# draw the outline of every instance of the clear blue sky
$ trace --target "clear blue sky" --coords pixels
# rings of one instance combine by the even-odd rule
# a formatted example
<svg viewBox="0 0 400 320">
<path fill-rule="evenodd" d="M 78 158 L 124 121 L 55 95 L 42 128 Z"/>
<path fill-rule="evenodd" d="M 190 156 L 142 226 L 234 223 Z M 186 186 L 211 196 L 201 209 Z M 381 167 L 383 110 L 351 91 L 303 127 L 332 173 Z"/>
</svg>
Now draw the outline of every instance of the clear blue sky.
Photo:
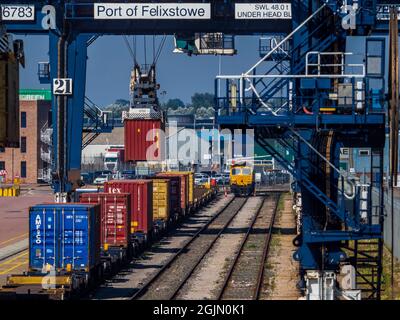
<svg viewBox="0 0 400 320">
<path fill-rule="evenodd" d="M 123 38 L 119 36 L 105 36 L 98 38 L 88 49 L 88 65 L 86 95 L 100 106 L 105 106 L 120 98 L 129 100 L 129 79 L 132 66 L 132 59 L 127 49 Z M 184 54 L 173 54 L 173 37 L 168 37 L 158 63 L 157 75 L 162 91 L 166 91 L 165 101 L 171 98 L 179 98 L 186 102 L 190 102 L 190 98 L 194 92 L 214 92 L 214 80 L 218 72 L 218 64 L 219 58 L 215 56 L 194 56 L 190 57 Z M 25 41 L 26 69 L 21 71 L 21 88 L 30 88 L 35 89 L 46 88 L 40 84 L 37 77 L 37 62 L 42 61 L 48 61 L 48 38 L 44 36 L 20 37 Z M 226 74 L 236 74 L 244 72 L 258 60 L 258 37 L 236 37 L 236 46 L 239 55 L 231 57 L 227 56 L 222 57 L 222 72 Z M 144 64 L 143 36 L 137 36 L 137 53 L 139 62 Z M 152 37 L 147 37 L 148 57 L 152 58 Z M 158 36 L 156 41 L 160 41 L 162 37 Z"/>
</svg>

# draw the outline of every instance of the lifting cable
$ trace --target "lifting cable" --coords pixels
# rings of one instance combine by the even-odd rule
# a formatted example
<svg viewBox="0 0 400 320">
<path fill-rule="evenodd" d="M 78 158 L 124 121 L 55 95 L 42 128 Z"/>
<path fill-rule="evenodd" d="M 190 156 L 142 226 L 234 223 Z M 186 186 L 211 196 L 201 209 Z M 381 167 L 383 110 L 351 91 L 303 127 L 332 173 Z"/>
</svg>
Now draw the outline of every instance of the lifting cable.
<svg viewBox="0 0 400 320">
<path fill-rule="evenodd" d="M 160 57 L 166 41 L 167 36 L 165 34 L 163 37 L 156 51 L 156 36 L 153 35 L 153 51 L 152 49 L 153 56 L 153 60 L 152 65 L 156 65 Z M 136 38 L 134 35 L 133 40 L 133 45 L 131 46 L 128 40 L 126 35 L 123 35 L 124 41 L 133 60 L 135 65 L 138 65 L 138 62 L 136 58 Z M 145 66 L 147 63 L 147 42 L 146 37 L 145 35 L 143 39 L 144 43 L 144 54 Z"/>
<path fill-rule="evenodd" d="M 130 45 L 126 35 L 123 35 L 124 40 L 130 54 L 133 60 L 135 65 L 137 65 L 138 64 L 136 58 L 136 38 L 134 37 L 133 43 L 134 49 L 132 49 L 131 45 Z"/>
<path fill-rule="evenodd" d="M 157 54 L 156 52 L 153 62 L 154 65 L 156 65 L 161 54 L 166 41 L 166 37 L 168 36 L 164 35 L 157 50 Z"/>
</svg>

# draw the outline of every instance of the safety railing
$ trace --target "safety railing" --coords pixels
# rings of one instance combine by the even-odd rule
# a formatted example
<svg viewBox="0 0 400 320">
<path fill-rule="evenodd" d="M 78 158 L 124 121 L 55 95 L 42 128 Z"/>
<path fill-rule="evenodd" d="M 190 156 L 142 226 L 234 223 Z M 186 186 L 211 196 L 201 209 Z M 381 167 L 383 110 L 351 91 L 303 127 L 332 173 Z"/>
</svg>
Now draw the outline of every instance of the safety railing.
<svg viewBox="0 0 400 320">
<path fill-rule="evenodd" d="M 261 76 L 265 79 L 271 79 L 272 81 L 276 78 L 299 79 L 300 93 L 296 95 L 292 86 L 292 81 L 275 96 L 267 100 L 262 99 L 257 93 L 257 89 L 251 81 L 254 77 L 253 75 L 229 76 L 216 80 L 215 85 L 216 96 L 215 101 L 216 109 L 219 115 L 230 115 L 240 112 L 245 112 L 251 114 L 258 112 L 268 113 L 274 116 L 286 116 L 292 114 L 316 114 L 323 113 L 327 114 L 331 113 L 344 114 L 367 114 L 370 112 L 375 112 L 379 110 L 376 106 L 372 109 L 372 105 L 379 100 L 378 93 L 370 92 L 366 92 L 363 70 L 360 74 L 335 74 L 331 75 L 325 74 L 315 75 L 311 74 L 307 75 L 275 75 Z M 341 82 L 334 85 L 334 78 Z M 226 94 L 218 96 L 218 92 L 223 92 Z M 248 86 L 246 89 L 245 82 Z M 319 86 L 323 83 L 323 87 Z"/>
<path fill-rule="evenodd" d="M 356 77 L 365 78 L 365 64 L 358 64 L 346 63 L 345 58 L 354 54 L 351 52 L 323 52 L 311 51 L 306 54 L 306 66 L 305 71 L 306 75 L 313 75 L 319 77 L 323 77 L 324 75 L 331 76 L 332 74 L 331 72 L 332 68 L 339 69 L 340 75 L 346 77 Z M 357 73 L 346 75 L 346 68 L 356 69 L 359 73 Z M 325 73 L 324 70 L 328 70 Z M 329 62 L 324 62 L 324 60 L 327 61 Z"/>
<path fill-rule="evenodd" d="M 89 98 L 85 97 L 84 112 L 85 117 L 84 122 L 84 129 L 87 131 L 94 131 L 111 130 L 113 126 L 112 127 L 113 119 L 113 115 L 111 111 L 104 111 L 99 108 L 96 104 L 92 102 Z"/>
</svg>

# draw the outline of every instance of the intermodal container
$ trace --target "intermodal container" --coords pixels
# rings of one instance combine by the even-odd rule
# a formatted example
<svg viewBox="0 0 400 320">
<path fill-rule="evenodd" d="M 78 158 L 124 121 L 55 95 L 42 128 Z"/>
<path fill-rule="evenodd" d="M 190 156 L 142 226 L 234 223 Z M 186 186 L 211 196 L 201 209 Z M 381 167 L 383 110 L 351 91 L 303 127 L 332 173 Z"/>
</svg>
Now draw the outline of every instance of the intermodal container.
<svg viewBox="0 0 400 320">
<path fill-rule="evenodd" d="M 100 264 L 100 205 L 69 203 L 63 203 L 61 204 L 43 204 L 34 206 L 29 209 L 29 267 L 31 271 L 53 270 L 58 271 L 83 271 L 88 272 Z"/>
<path fill-rule="evenodd" d="M 156 174 L 157 177 L 163 178 L 174 177 L 178 177 L 180 180 L 180 195 L 181 211 L 182 213 L 186 213 L 189 207 L 189 203 L 188 198 L 189 198 L 188 187 L 188 176 L 183 174 L 174 174 L 167 172 L 164 172 Z"/>
<path fill-rule="evenodd" d="M 194 202 L 194 174 L 193 172 L 177 171 L 171 171 L 166 173 L 175 174 L 182 174 L 187 175 L 188 179 L 188 187 L 189 185 L 188 192 L 188 198 L 189 204 L 193 204 Z"/>
<path fill-rule="evenodd" d="M 131 216 L 131 234 L 138 232 L 142 232 L 146 234 L 150 233 L 153 227 L 153 201 L 152 192 L 153 184 L 152 180 L 116 180 L 105 183 L 104 190 L 107 193 L 129 193 L 131 198 L 131 210 L 130 208 Z"/>
<path fill-rule="evenodd" d="M 181 210 L 181 177 L 179 176 L 168 176 L 164 177 L 156 176 L 152 178 L 154 183 L 155 180 L 160 179 L 162 180 L 165 179 L 169 180 L 169 188 L 170 186 L 169 195 L 170 203 L 169 205 L 170 209 L 170 213 L 179 213 Z"/>
<path fill-rule="evenodd" d="M 125 151 L 125 161 L 157 161 L 161 160 L 161 151 L 162 143 L 160 140 L 159 132 L 163 127 L 162 120 L 146 119 L 134 119 L 132 120 L 125 120 L 124 123 Z M 147 150 L 153 150 L 152 154 L 147 155 Z M 149 149 L 150 147 L 154 147 L 154 149 Z"/>
<path fill-rule="evenodd" d="M 80 202 L 80 198 L 82 194 L 89 193 L 96 193 L 100 192 L 100 188 L 77 188 L 79 189 L 75 189 L 74 196 L 74 202 Z"/>
<path fill-rule="evenodd" d="M 170 179 L 152 179 L 153 183 L 153 220 L 159 220 L 168 221 L 170 214 Z"/>
<path fill-rule="evenodd" d="M 131 199 L 129 193 L 112 194 L 108 193 L 84 193 L 80 195 L 80 203 L 100 204 L 101 210 L 101 247 L 106 250 L 110 247 L 128 247 L 130 238 L 130 203 Z"/>
<path fill-rule="evenodd" d="M 194 193 L 194 197 L 196 202 L 201 202 L 206 195 L 210 192 L 210 190 L 205 188 L 195 188 Z"/>
</svg>

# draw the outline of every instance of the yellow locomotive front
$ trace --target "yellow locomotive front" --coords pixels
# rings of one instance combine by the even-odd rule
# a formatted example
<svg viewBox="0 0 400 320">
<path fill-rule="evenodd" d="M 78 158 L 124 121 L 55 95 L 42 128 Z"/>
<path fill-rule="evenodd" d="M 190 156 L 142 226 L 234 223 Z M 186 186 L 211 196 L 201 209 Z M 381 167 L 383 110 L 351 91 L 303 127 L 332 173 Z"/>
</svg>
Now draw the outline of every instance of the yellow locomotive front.
<svg viewBox="0 0 400 320">
<path fill-rule="evenodd" d="M 255 186 L 254 177 L 254 173 L 253 169 L 249 166 L 245 165 L 232 165 L 230 172 L 230 184 L 231 192 L 238 196 L 246 196 L 251 195 L 254 191 Z"/>
</svg>

